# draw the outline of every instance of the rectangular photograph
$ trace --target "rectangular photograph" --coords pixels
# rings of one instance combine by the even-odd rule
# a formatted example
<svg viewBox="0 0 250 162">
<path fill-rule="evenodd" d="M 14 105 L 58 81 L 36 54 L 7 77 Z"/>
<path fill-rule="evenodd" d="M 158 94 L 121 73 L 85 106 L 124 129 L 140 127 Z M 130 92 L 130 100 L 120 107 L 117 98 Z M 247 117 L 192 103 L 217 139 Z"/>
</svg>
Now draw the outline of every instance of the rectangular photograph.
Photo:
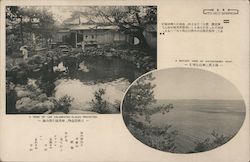
<svg viewBox="0 0 250 162">
<path fill-rule="evenodd" d="M 157 68 L 157 6 L 6 6 L 5 10 L 6 52 L 6 114 L 116 114 L 120 113 L 120 104 L 125 91 L 133 81 L 141 75 L 147 72 Z"/>
</svg>

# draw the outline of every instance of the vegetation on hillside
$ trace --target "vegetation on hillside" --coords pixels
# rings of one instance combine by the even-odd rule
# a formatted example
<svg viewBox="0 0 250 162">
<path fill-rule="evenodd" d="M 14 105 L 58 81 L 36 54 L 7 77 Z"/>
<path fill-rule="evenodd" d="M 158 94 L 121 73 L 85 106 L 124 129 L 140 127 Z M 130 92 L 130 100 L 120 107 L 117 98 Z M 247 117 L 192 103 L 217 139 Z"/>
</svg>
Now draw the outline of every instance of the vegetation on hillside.
<svg viewBox="0 0 250 162">
<path fill-rule="evenodd" d="M 152 74 L 148 74 L 139 79 L 131 86 L 126 95 L 123 102 L 123 117 L 126 125 L 132 134 L 139 140 L 145 144 L 151 147 L 164 151 L 172 152 L 176 149 L 175 140 L 175 136 L 179 133 L 175 130 L 171 129 L 171 125 L 166 124 L 164 127 L 156 127 L 151 124 L 151 115 L 161 112 L 163 114 L 168 113 L 173 107 L 172 103 L 168 105 L 152 106 L 156 101 L 154 94 L 154 89 L 156 85 L 150 83 L 155 79 Z M 142 121 L 139 119 L 143 117 L 145 119 Z"/>
</svg>

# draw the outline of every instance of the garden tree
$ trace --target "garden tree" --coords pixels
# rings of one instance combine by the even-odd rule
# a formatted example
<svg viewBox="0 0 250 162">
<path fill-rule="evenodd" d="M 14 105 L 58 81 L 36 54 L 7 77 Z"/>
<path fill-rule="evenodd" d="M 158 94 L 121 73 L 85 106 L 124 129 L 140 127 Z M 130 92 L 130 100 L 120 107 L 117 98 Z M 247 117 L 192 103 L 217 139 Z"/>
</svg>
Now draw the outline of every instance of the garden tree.
<svg viewBox="0 0 250 162">
<path fill-rule="evenodd" d="M 23 31 L 22 20 L 23 20 L 20 13 L 20 7 L 16 6 L 7 6 L 6 9 L 6 46 L 7 54 L 12 53 L 13 50 L 17 50 L 20 41 L 22 46 L 24 44 L 23 37 Z"/>
<path fill-rule="evenodd" d="M 74 100 L 75 99 L 67 95 L 64 96 L 63 96 L 57 100 L 55 100 L 53 101 L 55 105 L 55 106 L 52 111 L 53 112 L 59 112 L 57 111 L 61 112 L 64 112 L 66 115 L 70 110 L 71 105 Z"/>
<path fill-rule="evenodd" d="M 54 33 L 56 29 L 55 25 L 55 21 L 53 17 L 53 14 L 49 12 L 48 11 L 46 8 L 41 9 L 31 8 L 27 8 L 29 9 L 24 10 L 30 19 L 27 23 L 28 27 L 24 29 L 29 29 L 29 32 L 33 32 L 37 36 L 40 38 L 45 40 L 46 45 L 47 47 L 50 42 L 48 41 L 51 41 L 53 34 Z"/>
<path fill-rule="evenodd" d="M 55 20 L 53 19 L 53 15 L 44 7 L 27 7 L 11 6 L 7 6 L 6 9 L 6 19 L 7 39 L 12 35 L 13 35 L 17 38 L 14 43 L 18 44 L 20 41 L 23 46 L 25 43 L 32 44 L 30 38 L 33 34 L 35 40 L 40 38 L 41 40 L 45 40 L 47 46 L 48 45 L 48 41 L 52 38 L 52 35 L 55 29 Z M 33 44 L 36 45 L 36 42 Z"/>
<path fill-rule="evenodd" d="M 122 6 L 124 7 L 118 6 L 95 6 L 91 7 L 88 7 L 87 12 L 81 13 L 83 14 L 91 20 L 105 23 L 108 23 L 112 25 L 117 25 L 119 28 L 119 30 L 127 34 L 137 37 L 140 41 L 139 45 L 145 48 L 149 47 L 143 34 L 143 32 L 148 24 L 156 24 L 157 16 L 157 7 L 155 6 Z M 79 11 L 77 14 L 80 15 Z"/>
<path fill-rule="evenodd" d="M 206 138 L 204 141 L 200 142 L 197 143 L 194 149 L 194 152 L 202 152 L 210 150 L 222 145 L 229 141 L 232 137 L 232 135 L 226 136 L 222 134 L 220 134 L 215 131 L 214 130 L 211 134 L 211 138 Z"/>
<path fill-rule="evenodd" d="M 110 111 L 108 107 L 108 103 L 107 102 L 103 97 L 105 94 L 106 93 L 104 89 L 100 88 L 100 89 L 94 92 L 94 99 L 91 100 L 90 104 L 92 108 L 92 111 L 95 112 L 103 114 L 107 114 L 111 112 Z"/>
<path fill-rule="evenodd" d="M 151 82 L 155 79 L 151 73 L 144 76 L 137 80 L 130 88 L 127 92 L 125 97 L 123 101 L 123 107 L 122 105 L 123 112 L 123 116 L 125 123 L 132 134 L 138 139 L 142 142 L 152 147 L 160 150 L 173 152 L 176 148 L 174 142 L 176 134 L 177 136 L 177 131 L 171 129 L 171 125 L 166 125 L 162 127 L 152 126 L 151 123 L 151 115 L 161 112 L 163 114 L 167 113 L 170 109 L 174 108 L 172 104 L 164 105 L 155 105 L 156 101 L 154 97 L 154 89 L 156 85 L 153 85 Z M 142 117 L 144 117 L 144 121 L 140 121 Z"/>
<path fill-rule="evenodd" d="M 160 112 L 164 114 L 168 112 L 169 112 L 169 110 L 173 108 L 173 105 L 171 104 L 166 105 L 152 106 L 152 104 L 156 103 L 156 100 L 154 96 L 154 89 L 156 85 L 151 84 L 151 82 L 155 79 L 152 75 L 152 73 L 151 73 L 142 77 L 135 82 L 130 88 L 126 94 L 123 103 L 124 110 L 123 111 L 125 115 L 137 117 L 138 115 L 142 116 L 143 114 L 148 120 L 150 124 L 150 116 L 155 113 Z M 149 108 L 152 107 L 154 108 Z"/>
</svg>

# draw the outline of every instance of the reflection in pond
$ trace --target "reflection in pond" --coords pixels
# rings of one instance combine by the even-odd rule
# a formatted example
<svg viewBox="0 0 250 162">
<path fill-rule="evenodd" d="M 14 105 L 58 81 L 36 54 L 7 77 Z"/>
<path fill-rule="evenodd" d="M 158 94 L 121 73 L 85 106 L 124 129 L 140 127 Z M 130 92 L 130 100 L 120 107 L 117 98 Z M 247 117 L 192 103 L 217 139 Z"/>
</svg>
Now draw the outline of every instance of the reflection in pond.
<svg viewBox="0 0 250 162">
<path fill-rule="evenodd" d="M 54 83 L 55 84 L 54 95 L 56 99 L 58 99 L 66 95 L 67 95 L 73 98 L 69 112 L 70 113 L 77 110 L 77 113 L 85 113 L 91 111 L 96 111 L 102 113 L 119 113 L 120 102 L 124 93 L 126 89 L 133 80 L 140 74 L 135 65 L 129 62 L 114 57 L 110 58 L 102 57 L 103 56 L 89 57 L 85 56 L 75 63 L 76 65 L 69 65 L 67 61 L 62 64 L 64 66 L 59 66 L 61 63 L 56 67 L 63 69 L 70 69 L 64 73 L 59 73 L 58 78 Z M 94 110 L 98 105 L 100 110 Z M 103 90 L 102 94 L 98 94 L 100 90 Z M 108 109 L 104 111 L 103 109 Z"/>
<path fill-rule="evenodd" d="M 121 59 L 112 57 L 113 58 L 108 58 L 100 56 L 95 56 L 97 57 L 84 57 L 77 68 L 69 73 L 65 76 L 63 76 L 63 78 L 67 77 L 68 78 L 74 79 L 78 79 L 84 82 L 93 82 L 97 83 L 104 82 L 108 82 L 121 78 L 125 78 L 129 80 L 129 82 L 131 82 L 136 79 L 139 75 L 139 73 L 135 65 L 131 63 Z"/>
<path fill-rule="evenodd" d="M 7 100 L 8 113 L 40 114 L 45 113 L 49 114 L 60 113 L 69 113 L 73 114 L 78 113 L 98 113 L 105 114 L 120 113 L 120 102 L 125 91 L 129 84 L 139 76 L 142 72 L 133 63 L 117 57 L 87 56 L 82 55 L 81 57 L 64 56 L 57 60 L 51 59 L 43 63 L 39 63 L 40 70 L 33 70 L 35 65 L 32 65 L 32 69 L 29 64 L 24 64 L 27 70 L 18 70 L 16 73 L 13 69 L 8 75 L 13 80 L 14 86 L 10 86 L 7 93 L 8 101 Z M 24 75 L 19 74 L 19 71 L 24 72 L 32 80 L 32 84 L 28 84 L 28 80 L 18 79 L 24 76 Z"/>
<path fill-rule="evenodd" d="M 123 78 L 121 78 L 111 82 L 101 83 L 93 85 L 89 84 L 85 84 L 79 80 L 77 79 L 71 80 L 73 79 L 61 79 L 56 81 L 55 93 L 55 97 L 58 99 L 66 95 L 70 96 L 74 99 L 71 105 L 70 111 L 77 110 L 81 110 L 77 112 L 79 113 L 82 111 L 92 111 L 93 109 L 90 103 L 94 98 L 94 93 L 100 89 L 104 89 L 106 92 L 102 99 L 108 102 L 110 106 L 110 111 L 114 113 L 118 111 L 115 108 L 116 103 L 120 103 L 121 100 L 124 92 L 129 85 L 129 81 Z"/>
<path fill-rule="evenodd" d="M 58 65 L 53 67 L 53 71 L 55 72 L 60 71 L 58 72 L 63 72 L 67 70 L 65 66 L 64 67 L 63 62 L 60 62 Z"/>
<path fill-rule="evenodd" d="M 89 72 L 89 68 L 88 70 L 87 66 L 85 66 L 85 62 L 83 60 L 79 65 L 78 71 L 79 70 L 85 72 Z"/>
</svg>

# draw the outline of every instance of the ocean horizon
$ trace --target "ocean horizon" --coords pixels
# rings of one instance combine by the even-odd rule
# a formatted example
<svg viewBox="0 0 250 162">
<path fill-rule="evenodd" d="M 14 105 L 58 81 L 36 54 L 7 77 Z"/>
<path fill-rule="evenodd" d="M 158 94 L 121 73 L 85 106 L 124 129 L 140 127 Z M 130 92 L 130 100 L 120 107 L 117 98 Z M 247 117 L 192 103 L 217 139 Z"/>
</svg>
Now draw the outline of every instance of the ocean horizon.
<svg viewBox="0 0 250 162">
<path fill-rule="evenodd" d="M 154 104 L 149 107 L 153 108 L 158 105 L 166 104 L 173 104 L 173 108 L 168 113 L 162 114 L 161 112 L 151 115 L 151 125 L 157 126 L 160 128 L 165 126 L 163 125 L 172 125 L 171 129 L 179 131 L 177 137 L 176 135 L 175 143 L 177 147 L 175 151 L 179 153 L 184 153 L 193 152 L 195 147 L 199 142 L 203 142 L 206 138 L 210 138 L 212 137 L 211 133 L 214 131 L 220 135 L 234 137 L 240 129 L 243 123 L 245 116 L 245 105 L 244 100 L 212 100 L 190 99 L 179 99 L 177 100 L 157 100 L 155 104 Z"/>
</svg>

